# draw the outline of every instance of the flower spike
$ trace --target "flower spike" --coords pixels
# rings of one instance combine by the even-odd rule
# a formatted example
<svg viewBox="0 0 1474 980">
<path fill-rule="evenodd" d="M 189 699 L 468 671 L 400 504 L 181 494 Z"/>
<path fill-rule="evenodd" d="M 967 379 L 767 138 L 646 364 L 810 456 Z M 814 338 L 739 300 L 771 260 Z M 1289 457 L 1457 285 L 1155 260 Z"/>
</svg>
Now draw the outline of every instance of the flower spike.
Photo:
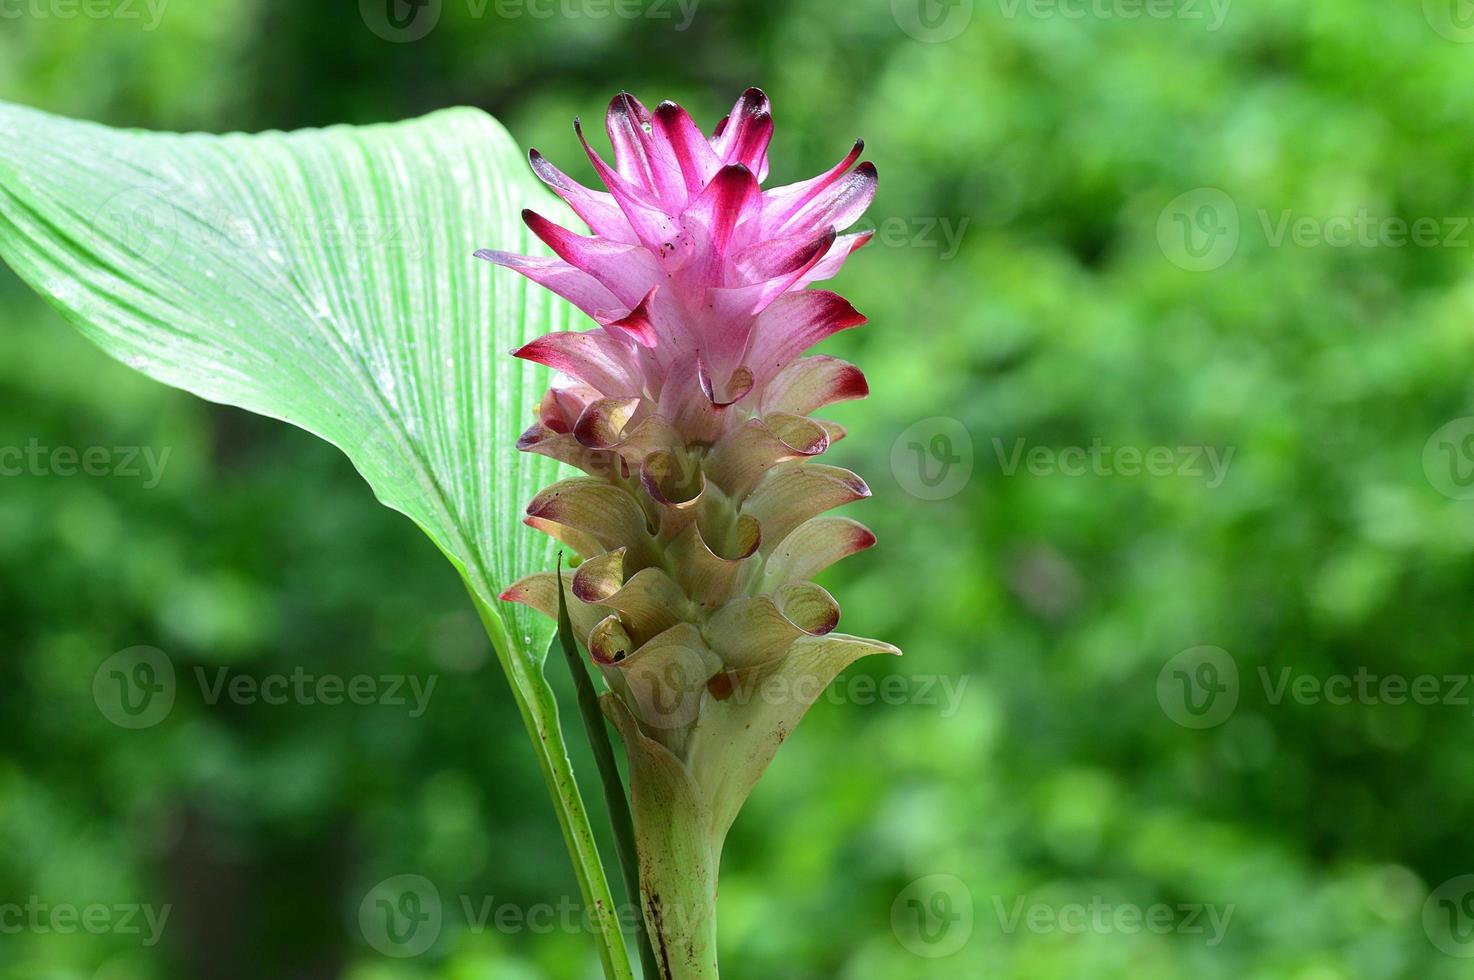
<svg viewBox="0 0 1474 980">
<path fill-rule="evenodd" d="M 837 166 L 815 178 L 764 192 L 774 119 L 767 95 L 749 88 L 708 139 L 679 105 L 663 101 L 652 111 L 627 92 L 613 98 L 606 117 L 612 166 L 574 129 L 606 190 L 585 188 L 533 150 L 531 167 L 590 229 L 586 237 L 528 210 L 525 223 L 556 257 L 543 259 L 484 249 L 477 256 L 517 272 L 572 302 L 596 322 L 588 331 L 549 333 L 514 352 L 560 373 L 518 447 L 569 462 L 588 475 L 549 486 L 529 504 L 527 523 L 580 552 L 583 564 L 564 575 L 572 627 L 608 686 L 603 708 L 626 742 L 640 859 L 643 910 L 667 980 L 715 977 L 714 904 L 719 857 L 727 829 L 779 746 L 833 677 L 861 655 L 900 652 L 887 644 L 837 633 L 840 605 L 810 577 L 876 542 L 868 528 L 827 512 L 871 493 L 858 475 L 816 461 L 845 429 L 808 416 L 825 405 L 869 394 L 862 371 L 838 358 L 806 352 L 829 336 L 867 321 L 838 294 L 806 287 L 833 277 L 870 234 L 842 234 L 861 216 L 876 193 L 877 174 L 859 141 Z M 544 572 L 510 586 L 502 597 L 558 616 L 559 578 Z"/>
</svg>

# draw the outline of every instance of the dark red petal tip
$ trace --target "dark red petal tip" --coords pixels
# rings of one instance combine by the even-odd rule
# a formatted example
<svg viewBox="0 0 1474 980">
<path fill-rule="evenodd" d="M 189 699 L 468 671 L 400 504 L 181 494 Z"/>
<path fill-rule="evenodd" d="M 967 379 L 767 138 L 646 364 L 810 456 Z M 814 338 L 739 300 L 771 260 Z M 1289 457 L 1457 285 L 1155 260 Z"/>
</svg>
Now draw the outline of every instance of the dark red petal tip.
<svg viewBox="0 0 1474 980">
<path fill-rule="evenodd" d="M 870 392 L 867 379 L 860 369 L 851 365 L 842 373 L 835 386 L 835 393 L 839 396 L 839 400 L 853 400 L 867 398 Z"/>
<path fill-rule="evenodd" d="M 769 109 L 770 102 L 766 94 L 760 87 L 750 87 L 744 91 L 740 101 L 750 113 Z"/>
<path fill-rule="evenodd" d="M 558 369 L 556 362 L 558 353 L 556 335 L 546 334 L 532 340 L 511 352 L 512 357 L 530 360 Z"/>
<path fill-rule="evenodd" d="M 558 433 L 544 424 L 540 422 L 534 424 L 524 431 L 517 441 L 516 448 L 520 451 L 526 452 L 550 438 L 555 437 Z"/>
<path fill-rule="evenodd" d="M 722 166 L 713 177 L 708 187 L 708 191 L 727 198 L 730 206 L 735 207 L 739 201 L 748 195 L 760 193 L 759 183 L 756 176 L 749 167 L 741 163 L 735 163 Z"/>
<path fill-rule="evenodd" d="M 616 117 L 622 117 L 631 120 L 637 128 L 649 119 L 648 112 L 643 105 L 628 92 L 621 92 L 611 100 L 608 110 L 611 121 Z"/>
<path fill-rule="evenodd" d="M 836 293 L 825 290 L 814 290 L 809 293 L 817 297 L 817 302 L 822 305 L 822 317 L 834 325 L 836 330 L 846 329 L 863 325 L 868 323 L 868 317 L 858 311 L 848 300 Z"/>
<path fill-rule="evenodd" d="M 608 326 L 620 329 L 630 334 L 638 343 L 649 349 L 656 348 L 658 341 L 651 316 L 651 305 L 660 286 L 654 286 L 628 314 L 607 324 Z"/>
<path fill-rule="evenodd" d="M 529 163 L 535 174 L 543 181 L 551 186 L 562 189 L 568 189 L 568 182 L 560 172 L 538 150 L 534 149 L 529 152 Z"/>
</svg>

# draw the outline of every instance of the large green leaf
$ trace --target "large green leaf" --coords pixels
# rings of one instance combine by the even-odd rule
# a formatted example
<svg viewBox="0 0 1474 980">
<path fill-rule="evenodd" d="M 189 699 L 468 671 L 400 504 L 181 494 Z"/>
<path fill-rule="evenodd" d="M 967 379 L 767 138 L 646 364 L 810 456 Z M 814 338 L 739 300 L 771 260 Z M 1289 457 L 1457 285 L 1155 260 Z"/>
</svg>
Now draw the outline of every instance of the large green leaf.
<svg viewBox="0 0 1474 980">
<path fill-rule="evenodd" d="M 384 503 L 413 519 L 460 570 L 497 648 L 538 753 L 590 905 L 605 911 L 605 970 L 629 976 L 609 894 L 558 729 L 555 700 L 540 671 L 552 626 L 496 599 L 500 587 L 553 562 L 550 540 L 519 525 L 524 503 L 555 476 L 553 462 L 514 451 L 515 440 L 547 379 L 542 369 L 507 356 L 530 336 L 574 323 L 571 309 L 521 278 L 472 258 L 477 247 L 538 251 L 518 217 L 524 205 L 551 206 L 506 131 L 482 112 L 459 108 L 401 124 L 280 134 L 213 136 L 125 132 L 0 104 L 0 256 L 103 349 L 152 377 L 209 399 L 291 422 L 342 448 Z"/>
</svg>

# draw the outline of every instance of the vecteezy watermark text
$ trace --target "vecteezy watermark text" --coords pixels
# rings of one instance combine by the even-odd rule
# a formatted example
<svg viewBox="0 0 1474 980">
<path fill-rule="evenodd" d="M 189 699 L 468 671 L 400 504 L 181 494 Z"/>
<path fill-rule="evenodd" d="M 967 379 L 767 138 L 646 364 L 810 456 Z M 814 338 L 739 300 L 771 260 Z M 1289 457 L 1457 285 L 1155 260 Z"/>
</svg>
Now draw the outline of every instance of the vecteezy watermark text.
<svg viewBox="0 0 1474 980">
<path fill-rule="evenodd" d="M 1001 896 L 994 896 L 992 902 L 1001 930 L 1010 936 L 1022 928 L 1034 934 L 1061 933 L 1071 935 L 1096 934 L 1137 934 L 1145 932 L 1160 935 L 1202 936 L 1207 946 L 1214 947 L 1221 944 L 1235 910 L 1233 903 L 1222 906 L 1200 903 L 1157 903 L 1145 906 L 1131 903 L 1109 901 L 1101 896 L 1094 896 L 1087 902 L 1029 902 L 1025 896 L 1016 896 L 1010 901 Z"/>
<path fill-rule="evenodd" d="M 110 197 L 94 214 L 93 235 L 100 248 L 119 247 L 147 265 L 161 266 L 182 250 L 227 261 L 242 250 L 260 255 L 270 262 L 283 266 L 291 255 L 303 249 L 332 249 L 348 255 L 420 254 L 423 248 L 422 233 L 409 218 L 393 214 L 301 214 L 270 216 L 246 215 L 208 201 L 209 187 L 159 184 L 132 186 Z M 213 269 L 206 269 L 206 276 L 215 276 Z"/>
<path fill-rule="evenodd" d="M 1291 667 L 1283 667 L 1273 672 L 1262 665 L 1258 671 L 1267 702 L 1274 707 L 1288 699 L 1296 704 L 1344 706 L 1349 704 L 1402 706 L 1409 704 L 1423 706 L 1443 705 L 1468 707 L 1474 704 L 1474 674 L 1378 674 L 1363 666 L 1350 673 L 1339 673 L 1322 676 L 1296 671 Z"/>
<path fill-rule="evenodd" d="M 439 679 L 438 675 L 377 674 L 313 674 L 298 666 L 288 673 L 271 673 L 260 676 L 234 672 L 230 668 L 194 666 L 193 674 L 204 703 L 212 708 L 223 702 L 244 706 L 378 706 L 409 709 L 409 718 L 419 718 L 425 714 Z M 107 658 L 93 675 L 93 698 L 103 716 L 120 727 L 131 729 L 151 728 L 169 716 L 175 703 L 178 685 L 174 662 L 160 649 L 141 645 L 121 651 Z"/>
<path fill-rule="evenodd" d="M 1204 22 L 1207 32 L 1215 32 L 1222 28 L 1234 0 L 996 0 L 1000 12 L 1005 19 L 1012 19 L 1021 15 L 1036 19 L 1055 18 L 1070 20 L 1177 20 L 1189 22 Z"/>
<path fill-rule="evenodd" d="M 606 19 L 672 21 L 675 30 L 683 32 L 689 29 L 697 13 L 701 0 L 465 0 L 473 17 L 484 17 L 488 6 L 497 18 L 512 20 L 524 17 L 537 20 L 564 19 Z"/>
<path fill-rule="evenodd" d="M 94 903 L 79 905 L 71 903 L 48 903 L 33 895 L 24 902 L 0 902 L 0 935 L 16 935 L 24 933 L 68 935 L 83 932 L 94 935 L 141 936 L 141 945 L 151 947 L 158 943 L 173 907 L 168 903 L 157 907 L 149 904 L 123 903 L 116 904 Z"/>
<path fill-rule="evenodd" d="M 425 712 L 438 680 L 438 676 L 360 674 L 347 677 L 334 674 L 314 675 L 299 666 L 289 674 L 270 674 L 260 678 L 246 674 L 231 674 L 228 667 L 220 667 L 211 672 L 197 665 L 194 672 L 205 703 L 214 706 L 222 700 L 241 705 L 341 705 L 409 707 L 408 717 L 419 719 Z"/>
<path fill-rule="evenodd" d="M 1164 477 L 1206 478 L 1205 487 L 1215 489 L 1222 485 L 1235 453 L 1235 447 L 1195 446 L 1110 446 L 1098 437 L 1088 446 L 1055 447 L 1038 445 L 1030 446 L 1024 438 L 1014 439 L 1010 446 L 996 436 L 992 441 L 996 457 L 1003 475 L 1012 477 L 1022 468 L 1033 476 Z"/>
<path fill-rule="evenodd" d="M 970 675 L 894 674 L 877 678 L 866 674 L 843 675 L 827 685 L 815 677 L 797 677 L 790 679 L 772 677 L 760 682 L 734 684 L 727 698 L 738 703 L 759 703 L 774 705 L 797 702 L 812 703 L 821 700 L 834 704 L 940 707 L 942 718 L 951 718 L 957 714 L 971 679 Z"/>
<path fill-rule="evenodd" d="M 1330 247 L 1335 248 L 1468 248 L 1472 244 L 1470 216 L 1419 217 L 1411 219 L 1398 216 L 1378 215 L 1364 207 L 1349 215 L 1322 216 L 1297 214 L 1291 209 L 1283 209 L 1273 214 L 1266 210 L 1258 211 L 1259 224 L 1269 247 L 1278 248 L 1287 243 L 1300 248 Z"/>
<path fill-rule="evenodd" d="M 449 902 L 433 881 L 419 874 L 400 874 L 384 880 L 370 888 L 358 906 L 359 929 L 369 945 L 382 954 L 399 959 L 422 955 L 437 942 L 448 918 L 458 915 L 462 928 L 471 934 L 494 933 L 509 935 L 593 934 L 603 930 L 608 921 L 597 922 L 593 909 L 576 896 L 566 895 L 553 902 L 518 902 L 487 895 L 459 894 Z M 632 932 L 643 911 L 632 903 L 617 903 L 599 919 L 611 919 L 622 928 Z M 668 902 L 662 904 L 662 915 L 672 922 L 693 922 L 705 916 L 709 910 Z"/>
<path fill-rule="evenodd" d="M 678 33 L 688 30 L 694 20 L 701 0 L 463 0 L 467 17 L 476 21 L 491 17 L 506 20 L 526 19 L 544 21 L 556 19 L 571 20 L 644 20 L 670 22 Z M 436 28 L 444 12 L 445 0 L 359 0 L 360 14 L 365 25 L 380 38 L 395 43 L 407 43 L 423 39 Z"/>
<path fill-rule="evenodd" d="M 884 248 L 911 248 L 937 252 L 938 260 L 949 261 L 959 254 L 963 237 L 973 219 L 965 216 L 957 219 L 942 216 L 932 217 L 907 217 L 892 216 L 880 220 L 862 219 L 849 230 L 853 233 L 868 231 L 873 233 L 873 243 Z"/>
<path fill-rule="evenodd" d="M 170 0 L 0 0 L 0 20 L 14 20 L 23 19 L 64 21 L 81 19 L 98 20 L 143 21 L 142 30 L 150 33 L 159 26 Z"/>
<path fill-rule="evenodd" d="M 1233 0 L 992 0 L 1000 16 L 1007 20 L 1016 18 L 1078 20 L 1174 20 L 1205 23 L 1207 31 L 1214 32 L 1223 27 Z M 905 33 L 925 43 L 942 43 L 960 37 L 972 22 L 980 0 L 891 0 L 892 16 Z"/>
<path fill-rule="evenodd" d="M 1364 665 L 1347 672 L 1315 673 L 1290 666 L 1271 667 L 1259 665 L 1254 672 L 1268 707 L 1278 707 L 1287 703 L 1303 706 L 1365 706 L 1474 707 L 1474 675 L 1463 673 L 1428 673 L 1414 674 L 1378 672 Z M 1236 659 L 1220 646 L 1197 646 L 1176 654 L 1162 667 L 1157 679 L 1157 695 L 1160 707 L 1171 720 L 1186 728 L 1203 729 L 1220 726 L 1233 714 L 1240 700 L 1240 673 Z"/>
<path fill-rule="evenodd" d="M 1469 215 L 1430 215 L 1408 216 L 1380 213 L 1366 206 L 1340 214 L 1305 214 L 1291 208 L 1242 210 L 1237 201 L 1219 188 L 1203 187 L 1182 194 L 1170 201 L 1157 218 L 1157 240 L 1164 255 L 1176 266 L 1196 273 L 1220 269 L 1236 255 L 1245 236 L 1257 233 L 1266 248 L 1331 249 L 1474 249 L 1474 218 Z"/>
<path fill-rule="evenodd" d="M 0 446 L 0 477 L 65 477 L 84 476 L 93 478 L 112 477 L 127 479 L 142 479 L 144 489 L 155 489 L 159 484 L 172 451 L 172 447 L 132 446 L 46 446 L 33 436 L 25 445 Z"/>
<path fill-rule="evenodd" d="M 812 704 L 822 699 L 833 704 L 940 707 L 943 719 L 953 717 L 959 711 L 971 676 L 894 674 L 879 678 L 863 674 L 844 676 L 826 685 L 820 678 L 770 676 L 759 679 L 744 680 L 724 672 L 708 679 L 704 668 L 691 669 L 678 662 L 665 664 L 649 673 L 636 669 L 629 677 L 647 724 L 668 730 L 683 727 L 697 719 L 707 694 L 729 704 L 760 704 L 765 705 Z"/>
</svg>

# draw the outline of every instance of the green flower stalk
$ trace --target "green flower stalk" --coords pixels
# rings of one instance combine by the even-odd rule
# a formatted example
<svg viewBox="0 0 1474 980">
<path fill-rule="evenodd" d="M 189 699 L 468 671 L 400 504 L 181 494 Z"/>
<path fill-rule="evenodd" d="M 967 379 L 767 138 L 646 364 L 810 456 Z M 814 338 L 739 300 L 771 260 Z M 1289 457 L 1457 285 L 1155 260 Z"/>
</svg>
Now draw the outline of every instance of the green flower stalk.
<svg viewBox="0 0 1474 980">
<path fill-rule="evenodd" d="M 598 324 L 592 331 L 551 333 L 514 352 L 560 372 L 518 448 L 568 462 L 588 475 L 549 486 L 529 504 L 526 521 L 580 553 L 583 563 L 565 575 L 572 625 L 610 688 L 601 701 L 628 752 L 644 915 L 666 980 L 717 977 L 715 905 L 722 843 L 741 806 L 785 739 L 837 674 L 862 655 L 900 652 L 882 642 L 837 633 L 839 605 L 812 577 L 836 561 L 875 544 L 874 535 L 859 523 L 827 512 L 870 495 L 858 475 L 814 460 L 845 435 L 841 426 L 811 416 L 826 405 L 868 394 L 864 374 L 839 358 L 804 354 L 828 335 L 866 322 L 843 297 L 808 286 L 833 276 L 870 234 L 839 234 L 862 215 L 876 191 L 876 168 L 859 160 L 861 142 L 832 170 L 806 181 L 763 191 L 773 121 L 766 95 L 752 88 L 707 139 L 680 107 L 667 101 L 651 112 L 627 93 L 613 99 L 607 119 L 616 165 L 609 167 L 575 129 L 607 191 L 581 187 L 533 150 L 532 167 L 594 232 L 578 236 L 529 211 L 523 219 L 557 256 L 548 260 L 485 250 L 479 256 L 519 272 L 575 304 Z M 554 572 L 521 579 L 502 596 L 557 617 L 559 584 Z"/>
</svg>

